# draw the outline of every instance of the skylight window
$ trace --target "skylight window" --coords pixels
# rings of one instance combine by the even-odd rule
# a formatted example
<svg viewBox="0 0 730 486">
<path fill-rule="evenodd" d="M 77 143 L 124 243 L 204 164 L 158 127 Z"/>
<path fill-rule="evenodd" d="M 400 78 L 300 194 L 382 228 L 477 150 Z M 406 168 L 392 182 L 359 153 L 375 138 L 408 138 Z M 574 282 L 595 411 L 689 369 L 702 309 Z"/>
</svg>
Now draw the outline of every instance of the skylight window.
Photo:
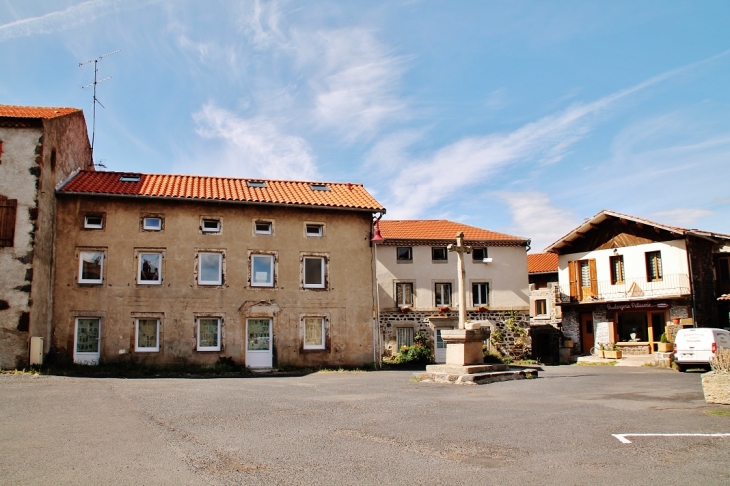
<svg viewBox="0 0 730 486">
<path fill-rule="evenodd" d="M 139 182 L 140 180 L 140 175 L 132 174 L 125 174 L 120 177 L 120 182 Z"/>
<path fill-rule="evenodd" d="M 316 184 L 316 183 L 310 185 L 311 189 L 315 191 L 328 191 L 330 190 L 328 185 L 326 184 Z"/>
<path fill-rule="evenodd" d="M 267 184 L 263 181 L 260 181 L 251 180 L 247 181 L 247 187 L 260 188 L 266 188 Z"/>
</svg>

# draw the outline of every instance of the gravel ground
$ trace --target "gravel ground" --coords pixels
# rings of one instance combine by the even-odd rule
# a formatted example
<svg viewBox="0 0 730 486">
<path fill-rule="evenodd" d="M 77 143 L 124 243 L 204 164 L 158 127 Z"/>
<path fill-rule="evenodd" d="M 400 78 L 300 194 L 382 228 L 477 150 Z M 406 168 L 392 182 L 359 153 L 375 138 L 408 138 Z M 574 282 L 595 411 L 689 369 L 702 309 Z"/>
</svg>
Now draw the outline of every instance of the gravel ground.
<svg viewBox="0 0 730 486">
<path fill-rule="evenodd" d="M 0 449 L 0 484 L 511 484 L 730 484 L 730 437 L 635 437 L 625 445 L 610 434 L 627 433 L 730 433 L 730 407 L 704 404 L 700 374 L 643 368 L 619 368 L 603 366 L 547 367 L 538 379 L 473 386 L 459 386 L 411 382 L 411 373 L 398 371 L 334 373 L 318 373 L 300 377 L 270 377 L 195 379 L 108 379 L 18 375 L 0 375 Z"/>
</svg>

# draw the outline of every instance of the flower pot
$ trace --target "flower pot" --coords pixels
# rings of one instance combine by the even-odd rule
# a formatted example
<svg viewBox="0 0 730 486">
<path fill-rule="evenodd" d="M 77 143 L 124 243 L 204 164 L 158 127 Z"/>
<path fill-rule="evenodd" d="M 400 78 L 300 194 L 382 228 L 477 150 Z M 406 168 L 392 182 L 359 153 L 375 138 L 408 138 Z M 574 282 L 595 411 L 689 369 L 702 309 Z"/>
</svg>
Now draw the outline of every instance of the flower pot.
<svg viewBox="0 0 730 486">
<path fill-rule="evenodd" d="M 679 325 L 681 320 L 680 318 L 672 318 L 672 321 L 674 325 Z"/>
<path fill-rule="evenodd" d="M 620 350 L 605 350 L 604 353 L 604 357 L 608 359 L 621 359 L 622 357 L 622 351 Z"/>
<path fill-rule="evenodd" d="M 571 340 L 564 340 L 564 347 L 569 348 L 573 348 L 574 346 L 574 342 Z"/>
<path fill-rule="evenodd" d="M 666 353 L 674 351 L 673 350 L 673 344 L 671 343 L 660 343 L 662 342 L 658 343 L 658 352 Z"/>
<path fill-rule="evenodd" d="M 604 358 L 605 356 L 605 351 L 603 350 L 598 350 L 597 352 L 597 356 L 600 358 Z"/>
</svg>

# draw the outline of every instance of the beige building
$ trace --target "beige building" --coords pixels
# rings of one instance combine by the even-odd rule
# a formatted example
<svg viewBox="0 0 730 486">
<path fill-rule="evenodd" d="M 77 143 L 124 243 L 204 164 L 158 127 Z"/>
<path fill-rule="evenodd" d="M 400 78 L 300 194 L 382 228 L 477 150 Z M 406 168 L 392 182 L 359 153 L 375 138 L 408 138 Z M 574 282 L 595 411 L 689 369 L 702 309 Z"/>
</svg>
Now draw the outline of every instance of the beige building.
<svg viewBox="0 0 730 486">
<path fill-rule="evenodd" d="M 49 350 L 50 343 L 52 302 L 52 269 L 55 213 L 56 208 L 55 187 L 74 171 L 83 168 L 93 169 L 86 124 L 81 110 L 70 108 L 43 108 L 0 105 L 0 368 L 22 367 L 28 365 L 30 336 L 44 338 L 42 345 L 40 339 L 34 340 L 38 357 Z"/>
<path fill-rule="evenodd" d="M 375 361 L 376 330 L 374 320 L 372 216 L 385 210 L 360 184 L 302 182 L 81 171 L 59 188 L 56 245 L 53 327 L 53 346 L 56 358 L 88 363 L 129 357 L 161 363 L 188 362 L 211 364 L 223 356 L 251 367 L 341 365 L 361 365 Z"/>
<path fill-rule="evenodd" d="M 383 241 L 377 245 L 377 274 L 379 309 L 383 354 L 388 355 L 396 354 L 402 345 L 412 345 L 414 333 L 427 332 L 435 342 L 435 359 L 441 361 L 444 347 L 439 337 L 440 330 L 453 327 L 453 319 L 458 313 L 457 257 L 447 250 L 447 245 L 454 242 L 458 231 L 464 231 L 466 245 L 473 247 L 471 254 L 465 255 L 467 315 L 472 320 L 489 319 L 497 324 L 503 323 L 507 316 L 516 311 L 518 322 L 527 325 L 529 304 L 526 249 L 529 245 L 529 239 L 499 233 L 445 220 L 416 220 L 394 221 L 383 220 L 378 223 Z"/>
</svg>

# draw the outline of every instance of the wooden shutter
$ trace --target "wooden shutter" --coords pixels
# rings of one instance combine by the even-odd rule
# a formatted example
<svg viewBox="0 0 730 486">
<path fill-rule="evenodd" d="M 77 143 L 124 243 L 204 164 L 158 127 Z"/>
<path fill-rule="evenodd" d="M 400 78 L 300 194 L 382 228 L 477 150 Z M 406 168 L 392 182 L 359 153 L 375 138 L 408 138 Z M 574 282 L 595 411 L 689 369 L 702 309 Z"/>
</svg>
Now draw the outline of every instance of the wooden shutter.
<svg viewBox="0 0 730 486">
<path fill-rule="evenodd" d="M 530 317 L 534 317 L 536 314 L 536 299 L 532 298 L 530 300 Z"/>
<path fill-rule="evenodd" d="M 570 261 L 568 265 L 569 271 L 570 297 L 579 299 L 579 285 L 578 280 L 579 270 L 578 266 L 580 261 Z"/>
<path fill-rule="evenodd" d="M 591 295 L 595 297 L 598 296 L 597 280 L 596 263 L 595 259 L 591 259 L 589 262 L 590 284 L 590 289 Z"/>
<path fill-rule="evenodd" d="M 0 195 L 0 247 L 14 247 L 14 237 L 16 218 L 17 200 L 13 199 L 8 199 L 7 197 Z"/>
</svg>

